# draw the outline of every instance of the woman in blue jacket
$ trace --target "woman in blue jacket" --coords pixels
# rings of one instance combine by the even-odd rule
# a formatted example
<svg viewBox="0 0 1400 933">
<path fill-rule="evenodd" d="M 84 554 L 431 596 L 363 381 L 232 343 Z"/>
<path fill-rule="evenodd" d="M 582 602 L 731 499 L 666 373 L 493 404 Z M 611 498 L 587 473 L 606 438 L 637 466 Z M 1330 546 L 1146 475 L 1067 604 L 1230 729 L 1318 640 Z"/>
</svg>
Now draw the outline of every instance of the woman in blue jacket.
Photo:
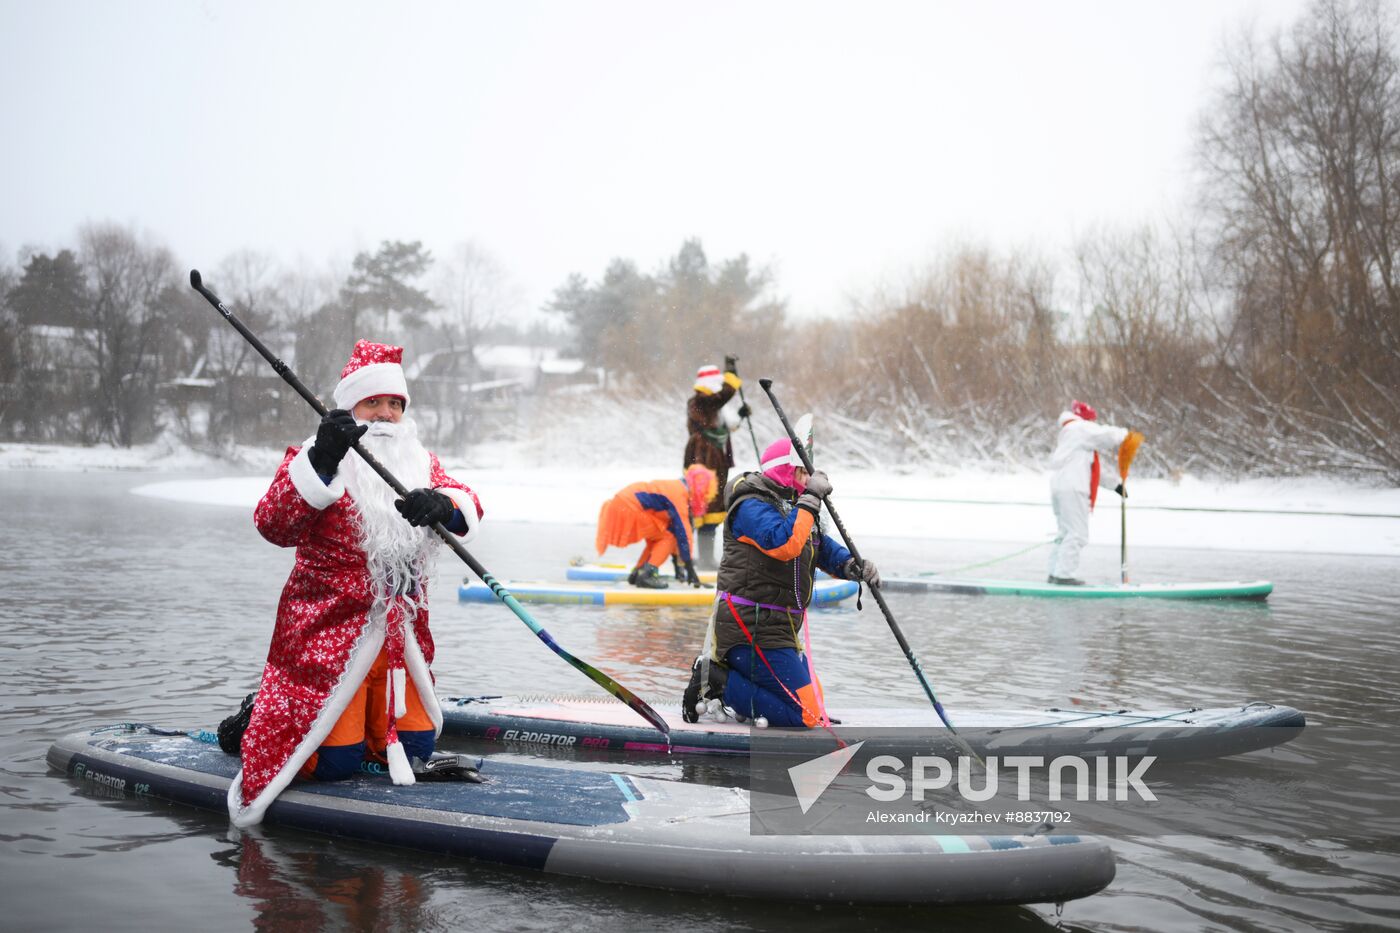
<svg viewBox="0 0 1400 933">
<path fill-rule="evenodd" d="M 833 489 L 824 472 L 808 475 L 789 439 L 784 438 L 767 447 L 758 472 L 747 472 L 731 482 L 726 499 L 725 541 L 717 581 L 717 597 L 712 621 L 714 653 L 697 659 L 682 701 L 684 719 L 695 722 L 706 698 L 722 697 L 724 704 L 743 716 L 775 726 L 817 726 L 828 721 L 804 643 L 803 628 L 817 568 L 839 578 L 858 579 L 878 585 L 879 576 L 872 562 L 856 562 L 848 550 L 823 532 L 819 518 L 822 501 Z"/>
</svg>

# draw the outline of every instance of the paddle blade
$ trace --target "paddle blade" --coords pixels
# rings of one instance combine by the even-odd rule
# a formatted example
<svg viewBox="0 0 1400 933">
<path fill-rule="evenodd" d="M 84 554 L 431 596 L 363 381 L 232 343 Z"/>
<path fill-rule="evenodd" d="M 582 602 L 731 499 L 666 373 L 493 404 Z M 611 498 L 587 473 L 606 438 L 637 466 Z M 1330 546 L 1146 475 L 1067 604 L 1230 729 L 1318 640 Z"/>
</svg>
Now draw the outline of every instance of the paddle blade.
<svg viewBox="0 0 1400 933">
<path fill-rule="evenodd" d="M 1118 453 L 1118 468 L 1121 479 L 1126 480 L 1132 462 L 1140 446 L 1144 440 L 1144 435 L 1136 431 L 1130 431 L 1127 437 L 1120 446 Z"/>
<path fill-rule="evenodd" d="M 815 454 L 813 448 L 813 413 L 806 413 L 800 417 L 794 426 L 794 433 L 801 442 L 809 460 L 815 464 Z"/>
</svg>

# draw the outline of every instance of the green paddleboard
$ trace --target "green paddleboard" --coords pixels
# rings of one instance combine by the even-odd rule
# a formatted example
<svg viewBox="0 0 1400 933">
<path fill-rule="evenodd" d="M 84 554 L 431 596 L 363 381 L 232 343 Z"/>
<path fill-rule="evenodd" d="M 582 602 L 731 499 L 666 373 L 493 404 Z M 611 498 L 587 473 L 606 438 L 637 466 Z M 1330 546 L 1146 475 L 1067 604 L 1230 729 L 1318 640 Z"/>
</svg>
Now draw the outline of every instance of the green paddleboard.
<svg viewBox="0 0 1400 933">
<path fill-rule="evenodd" d="M 932 592 L 971 595 L 1026 596 L 1087 599 L 1116 598 L 1220 599 L 1265 599 L 1272 591 L 1272 583 L 1268 581 L 1230 581 L 1155 583 L 1098 584 L 1071 586 L 1043 582 L 929 577 L 884 577 L 880 589 L 891 592 Z"/>
</svg>

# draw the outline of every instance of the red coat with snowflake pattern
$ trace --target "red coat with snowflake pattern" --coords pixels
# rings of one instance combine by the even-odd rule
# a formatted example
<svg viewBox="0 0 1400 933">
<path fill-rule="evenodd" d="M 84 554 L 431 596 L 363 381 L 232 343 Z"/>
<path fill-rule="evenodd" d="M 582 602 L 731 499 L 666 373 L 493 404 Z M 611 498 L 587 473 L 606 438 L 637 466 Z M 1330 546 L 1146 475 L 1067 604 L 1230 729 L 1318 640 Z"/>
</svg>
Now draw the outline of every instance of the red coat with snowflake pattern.
<svg viewBox="0 0 1400 933">
<path fill-rule="evenodd" d="M 311 467 L 304 448 L 291 447 L 254 515 L 260 534 L 276 545 L 296 548 L 295 564 L 281 595 L 274 632 L 252 716 L 242 742 L 242 770 L 228 793 L 230 813 L 237 825 L 253 825 L 329 732 L 384 643 L 384 623 L 372 623 L 368 615 L 373 602 L 366 556 L 358 542 L 356 506 L 338 476 L 328 486 Z M 433 696 L 431 671 L 434 649 L 426 608 L 405 626 L 404 664 L 439 731 L 442 723 Z M 483 515 L 472 490 L 445 473 L 436 456 L 430 454 L 430 486 L 449 496 L 467 521 L 469 540 Z"/>
</svg>

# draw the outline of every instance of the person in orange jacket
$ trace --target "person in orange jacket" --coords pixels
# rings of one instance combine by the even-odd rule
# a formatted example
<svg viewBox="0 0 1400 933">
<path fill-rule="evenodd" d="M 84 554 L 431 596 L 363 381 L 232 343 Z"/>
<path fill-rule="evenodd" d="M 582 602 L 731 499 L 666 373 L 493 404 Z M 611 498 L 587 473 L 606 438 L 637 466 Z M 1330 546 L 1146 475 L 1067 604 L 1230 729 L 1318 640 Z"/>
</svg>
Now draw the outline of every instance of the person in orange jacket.
<svg viewBox="0 0 1400 933">
<path fill-rule="evenodd" d="M 600 509 L 595 545 L 599 556 L 610 546 L 626 547 L 643 540 L 645 546 L 628 579 L 631 584 L 644 588 L 663 589 L 669 585 L 660 578 L 659 567 L 673 555 L 685 569 L 687 582 L 698 586 L 700 582 L 694 565 L 691 532 L 695 517 L 702 515 L 718 491 L 714 471 L 700 464 L 694 464 L 687 468 L 683 479 L 663 479 L 630 484 L 606 501 Z"/>
</svg>

